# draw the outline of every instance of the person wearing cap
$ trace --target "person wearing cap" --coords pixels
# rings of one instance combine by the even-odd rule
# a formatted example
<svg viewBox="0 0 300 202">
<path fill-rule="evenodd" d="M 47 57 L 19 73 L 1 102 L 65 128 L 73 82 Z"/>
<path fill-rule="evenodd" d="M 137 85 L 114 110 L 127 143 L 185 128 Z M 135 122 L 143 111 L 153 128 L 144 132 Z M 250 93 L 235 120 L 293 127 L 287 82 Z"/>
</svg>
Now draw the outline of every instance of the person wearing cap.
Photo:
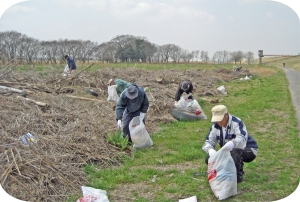
<svg viewBox="0 0 300 202">
<path fill-rule="evenodd" d="M 227 109 L 226 105 L 218 105 L 212 108 L 212 117 L 211 122 L 213 122 L 209 132 L 206 137 L 206 140 L 202 148 L 208 155 L 205 160 L 206 164 L 208 164 L 208 158 L 216 153 L 215 147 L 218 143 L 221 148 L 225 149 L 231 152 L 231 155 L 235 163 L 237 174 L 237 183 L 242 182 L 244 173 L 243 168 L 244 162 L 250 162 L 254 160 L 258 152 L 258 145 L 254 138 L 248 134 L 246 126 L 241 119 L 237 117 L 230 114 Z"/>
<path fill-rule="evenodd" d="M 187 94 L 194 92 L 193 91 L 193 87 L 192 82 L 188 80 L 189 81 L 184 81 L 179 84 L 175 97 L 175 101 L 179 101 L 180 99 L 180 98 L 184 92 Z M 193 99 L 192 95 L 191 95 L 187 98 L 189 99 Z"/>
<path fill-rule="evenodd" d="M 122 94 L 121 92 L 120 98 L 117 104 L 116 109 L 116 115 L 117 125 L 120 130 L 122 127 L 122 120 L 123 118 L 124 125 L 123 129 L 123 133 L 124 139 L 127 135 L 128 137 L 130 142 L 131 142 L 131 138 L 129 128 L 129 124 L 132 119 L 137 116 L 140 116 L 144 123 L 145 123 L 145 114 L 146 114 L 149 107 L 149 102 L 146 94 L 143 88 L 139 87 L 134 83 L 132 83 Z"/>
<path fill-rule="evenodd" d="M 108 81 L 108 85 L 110 86 L 113 85 L 117 85 L 117 86 L 116 90 L 119 95 L 126 89 L 127 89 L 128 85 L 129 87 L 130 85 L 131 84 L 121 79 L 114 79 L 116 80 L 111 79 Z"/>
<path fill-rule="evenodd" d="M 67 62 L 69 69 L 69 74 L 72 74 L 70 73 L 76 69 L 76 64 L 73 58 L 67 55 L 64 56 L 67 61 Z"/>
</svg>

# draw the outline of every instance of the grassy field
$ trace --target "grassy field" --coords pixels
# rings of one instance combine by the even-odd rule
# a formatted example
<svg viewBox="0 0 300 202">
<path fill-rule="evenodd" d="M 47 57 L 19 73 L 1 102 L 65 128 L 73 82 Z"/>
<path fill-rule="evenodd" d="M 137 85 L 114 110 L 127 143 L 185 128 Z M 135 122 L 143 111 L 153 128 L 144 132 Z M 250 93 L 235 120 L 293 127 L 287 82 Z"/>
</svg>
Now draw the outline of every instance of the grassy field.
<svg viewBox="0 0 300 202">
<path fill-rule="evenodd" d="M 243 182 L 238 185 L 238 195 L 230 198 L 225 201 L 272 201 L 284 198 L 292 193 L 297 187 L 299 183 L 300 166 L 299 161 L 300 154 L 299 150 L 300 146 L 294 108 L 291 103 L 291 96 L 288 82 L 282 69 L 273 67 L 274 61 L 270 66 L 246 66 L 256 74 L 248 81 L 237 80 L 226 83 L 219 83 L 225 86 L 228 92 L 228 96 L 224 96 L 221 103 L 227 106 L 230 113 L 242 119 L 247 127 L 249 134 L 255 138 L 259 145 L 258 157 L 252 163 L 245 163 L 244 169 L 245 173 Z M 89 177 L 89 186 L 106 190 L 110 201 L 127 201 L 146 202 L 150 201 L 171 202 L 196 195 L 199 201 L 218 201 L 211 190 L 207 180 L 207 166 L 204 161 L 206 155 L 201 149 L 211 125 L 211 115 L 210 110 L 215 105 L 210 103 L 203 97 L 198 97 L 198 101 L 209 119 L 192 122 L 175 122 L 161 126 L 160 132 L 151 135 L 154 145 L 149 149 L 131 151 L 131 155 L 124 156 L 124 162 L 122 166 L 108 169 L 101 169 L 94 165 L 87 166 L 85 170 Z M 197 64 L 183 65 L 166 64 L 162 67 L 166 69 L 178 68 L 182 69 L 191 68 L 212 69 L 220 67 L 219 65 L 201 65 Z M 161 65 L 138 64 L 135 68 L 144 68 L 154 70 L 163 66 Z M 78 196 L 72 196 L 69 201 L 75 201 L 82 194 L 78 192 Z M 113 64 L 117 68 L 123 68 L 125 64 Z M 99 66 L 95 65 L 88 71 L 95 71 Z M 286 67 L 297 62 L 286 62 Z M 221 66 L 231 69 L 233 65 Z M 283 61 L 277 61 L 279 65 Z"/>
<path fill-rule="evenodd" d="M 219 84 L 225 86 L 228 92 L 228 96 L 223 96 L 221 104 L 225 104 L 231 113 L 241 118 L 247 126 L 248 131 L 257 141 L 259 145 L 259 152 L 257 158 L 244 166 L 245 173 L 244 182 L 238 185 L 238 195 L 230 198 L 225 201 L 272 201 L 281 199 L 291 194 L 299 184 L 300 164 L 299 142 L 295 112 L 292 106 L 288 82 L 282 69 L 274 67 L 281 67 L 283 62 L 290 68 L 300 71 L 299 64 L 299 57 L 294 58 L 263 58 L 263 65 L 243 65 L 244 69 L 248 69 L 255 75 L 248 81 L 237 80 Z M 204 162 L 205 154 L 201 148 L 211 125 L 211 115 L 210 111 L 214 104 L 209 103 L 205 97 L 198 97 L 198 101 L 209 119 L 195 122 L 176 122 L 166 125 L 161 125 L 161 131 L 150 135 L 154 143 L 153 148 L 133 151 L 130 156 L 124 156 L 124 162 L 123 166 L 106 169 L 101 169 L 94 165 L 87 166 L 85 170 L 89 177 L 89 186 L 106 190 L 110 201 L 129 201 L 146 202 L 150 201 L 169 202 L 196 195 L 199 201 L 217 201 L 208 183 L 206 174 L 207 166 Z M 150 70 L 164 69 L 169 70 L 177 68 L 183 70 L 194 68 L 210 70 L 222 67 L 232 69 L 233 65 L 189 64 L 143 64 L 119 63 L 107 64 L 97 63 L 87 70 L 92 72 L 104 67 L 112 67 L 116 68 L 131 67 L 142 68 Z M 63 66 L 43 66 L 33 67 L 46 73 L 54 68 L 63 70 Z M 91 64 L 78 64 L 78 71 L 82 70 L 90 65 Z M 75 201 L 81 196 L 79 192 L 77 196 L 71 196 L 69 201 Z M 18 70 L 22 70 L 21 66 Z"/>
</svg>

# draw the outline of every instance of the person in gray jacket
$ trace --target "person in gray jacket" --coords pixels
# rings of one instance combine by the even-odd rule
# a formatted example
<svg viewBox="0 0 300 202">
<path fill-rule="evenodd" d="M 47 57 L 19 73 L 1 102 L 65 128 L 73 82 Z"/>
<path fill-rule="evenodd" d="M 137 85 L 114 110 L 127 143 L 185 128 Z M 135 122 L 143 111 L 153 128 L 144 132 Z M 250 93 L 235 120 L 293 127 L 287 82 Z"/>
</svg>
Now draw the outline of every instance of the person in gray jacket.
<svg viewBox="0 0 300 202">
<path fill-rule="evenodd" d="M 207 134 L 205 143 L 202 148 L 208 155 L 205 160 L 206 164 L 208 164 L 208 158 L 216 153 L 215 147 L 219 142 L 220 147 L 227 150 L 231 152 L 231 155 L 235 163 L 237 174 L 237 183 L 242 182 L 244 173 L 243 168 L 244 162 L 249 162 L 253 161 L 256 157 L 258 150 L 258 145 L 256 141 L 248 133 L 245 124 L 239 118 L 228 113 L 227 107 L 223 105 L 218 105 L 212 108 L 212 120 L 213 124 L 210 129 L 209 133 Z"/>
<path fill-rule="evenodd" d="M 131 138 L 129 128 L 129 124 L 132 119 L 137 116 L 140 116 L 144 123 L 145 123 L 145 114 L 146 114 L 149 107 L 149 102 L 146 94 L 142 88 L 137 86 L 134 82 L 131 85 L 127 87 L 127 88 L 121 95 L 116 107 L 116 116 L 117 124 L 118 128 L 122 129 L 122 117 L 124 123 L 123 134 L 124 138 L 128 136 L 129 140 L 129 142 L 131 142 Z"/>
</svg>

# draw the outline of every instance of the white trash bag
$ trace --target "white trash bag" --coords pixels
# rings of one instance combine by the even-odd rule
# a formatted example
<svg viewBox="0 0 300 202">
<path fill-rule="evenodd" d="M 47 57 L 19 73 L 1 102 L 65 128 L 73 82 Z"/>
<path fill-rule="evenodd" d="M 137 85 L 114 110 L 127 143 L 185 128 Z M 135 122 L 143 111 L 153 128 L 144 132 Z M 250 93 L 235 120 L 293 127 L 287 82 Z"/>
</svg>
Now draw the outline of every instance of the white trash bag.
<svg viewBox="0 0 300 202">
<path fill-rule="evenodd" d="M 216 89 L 222 94 L 225 95 L 227 95 L 227 92 L 224 86 L 221 86 Z"/>
<path fill-rule="evenodd" d="M 108 96 L 107 101 L 118 102 L 119 98 L 119 95 L 118 95 L 116 90 L 117 86 L 118 85 L 110 85 L 112 86 L 108 86 Z"/>
<path fill-rule="evenodd" d="M 237 177 L 236 168 L 233 160 L 229 151 L 225 150 L 221 148 L 218 152 L 213 155 L 208 159 L 208 180 L 211 188 L 215 195 L 219 200 L 223 200 L 227 198 L 232 196 L 237 195 Z"/>
<path fill-rule="evenodd" d="M 144 148 L 151 147 L 153 144 L 153 142 L 147 131 L 143 122 L 140 117 L 141 116 L 136 116 L 131 120 L 129 124 L 129 128 L 131 139 L 133 143 L 133 148 Z"/>
<path fill-rule="evenodd" d="M 191 95 L 193 94 L 190 93 L 186 95 L 182 95 L 179 101 L 174 103 L 174 105 L 178 110 L 182 110 L 186 111 L 186 108 L 188 104 L 188 103 L 192 100 L 187 98 Z"/>
<path fill-rule="evenodd" d="M 66 77 L 67 76 L 68 76 L 70 69 L 69 70 L 68 64 L 67 64 L 64 69 L 64 72 L 61 74 Z"/>
<path fill-rule="evenodd" d="M 196 99 L 195 99 L 191 101 L 190 101 L 186 107 L 187 111 L 193 113 L 198 117 L 202 119 L 207 119 L 207 117 L 204 112 L 203 110 Z"/>
<path fill-rule="evenodd" d="M 90 187 L 82 186 L 81 189 L 82 189 L 83 197 L 81 197 L 75 202 L 109 202 L 107 195 L 107 192 L 105 190 L 97 189 Z"/>
</svg>

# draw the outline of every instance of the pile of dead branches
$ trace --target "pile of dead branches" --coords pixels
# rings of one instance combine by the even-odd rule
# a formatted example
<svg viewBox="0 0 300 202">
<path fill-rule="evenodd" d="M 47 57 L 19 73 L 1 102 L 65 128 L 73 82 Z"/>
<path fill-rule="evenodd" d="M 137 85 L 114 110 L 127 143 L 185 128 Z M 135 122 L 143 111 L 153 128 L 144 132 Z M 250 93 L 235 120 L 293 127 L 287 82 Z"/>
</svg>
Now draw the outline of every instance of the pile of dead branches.
<svg viewBox="0 0 300 202">
<path fill-rule="evenodd" d="M 146 127 L 150 135 L 158 130 L 158 124 L 175 121 L 171 114 L 174 104 L 174 97 L 179 82 L 186 79 L 191 80 L 195 87 L 195 94 L 200 96 L 205 92 L 213 89 L 218 81 L 227 81 L 238 77 L 235 72 L 191 70 L 184 71 L 174 70 L 167 70 L 151 71 L 133 68 L 107 68 L 92 72 L 83 72 L 73 77 L 66 78 L 54 69 L 44 74 L 43 72 L 37 73 L 31 70 L 22 73 L 18 73 L 9 69 L 0 69 L 0 136 L 1 140 L 0 147 L 0 182 L 5 191 L 19 199 L 29 201 L 63 201 L 71 194 L 78 194 L 81 186 L 88 182 L 82 167 L 90 163 L 94 163 L 101 167 L 108 167 L 118 165 L 122 162 L 122 155 L 127 154 L 107 142 L 104 134 L 111 134 L 117 130 L 115 110 L 116 103 L 107 101 L 107 88 L 106 84 L 110 78 L 114 79 L 120 78 L 129 82 L 134 82 L 145 89 L 150 102 L 150 106 L 147 114 Z M 20 137 L 29 132 L 37 138 L 37 143 L 30 142 L 26 145 L 19 141 Z M 164 78 L 164 82 L 158 82 L 156 78 L 160 76 Z M 92 90 L 97 96 L 87 93 L 87 89 Z"/>
</svg>

